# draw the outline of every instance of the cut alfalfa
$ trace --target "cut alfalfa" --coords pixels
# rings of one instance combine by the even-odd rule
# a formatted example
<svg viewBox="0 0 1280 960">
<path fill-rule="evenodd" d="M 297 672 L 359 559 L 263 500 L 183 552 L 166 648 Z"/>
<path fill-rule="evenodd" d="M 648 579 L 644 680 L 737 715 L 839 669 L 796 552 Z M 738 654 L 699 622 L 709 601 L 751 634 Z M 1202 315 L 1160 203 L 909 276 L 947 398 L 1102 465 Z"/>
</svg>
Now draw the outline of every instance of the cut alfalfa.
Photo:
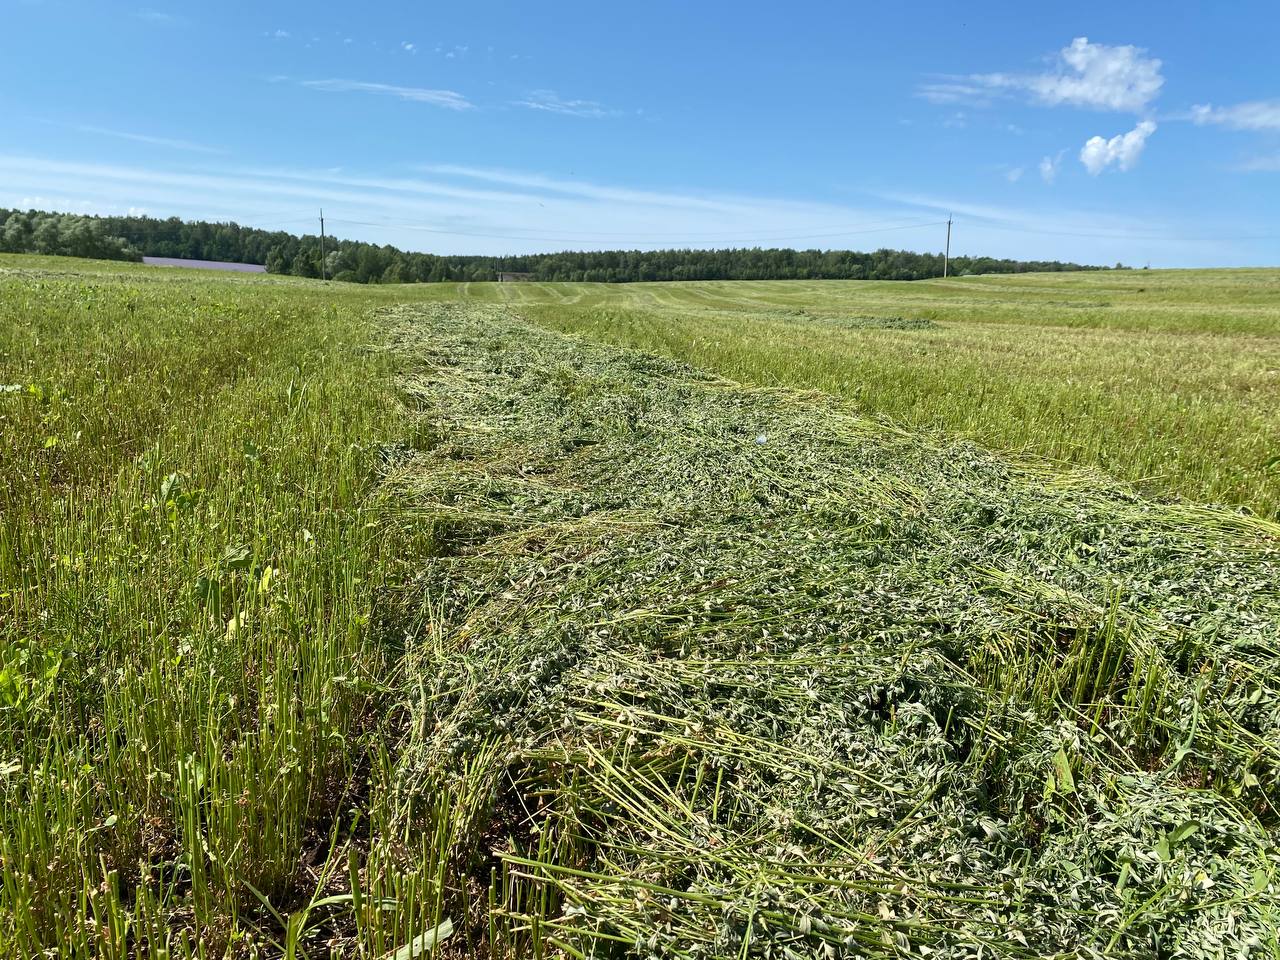
<svg viewBox="0 0 1280 960">
<path fill-rule="evenodd" d="M 567 954 L 696 957 L 743 955 L 1147 956 L 1164 948 L 1194 957 L 1268 941 L 1280 899 L 1273 881 L 1280 782 L 1280 544 L 1271 525 L 1237 513 L 1150 503 L 1098 476 L 1072 483 L 977 448 L 858 419 L 823 398 L 744 388 L 677 365 L 541 331 L 500 309 L 437 306 L 391 316 L 398 350 L 418 366 L 405 387 L 439 433 L 469 451 L 463 462 L 434 447 L 403 462 L 392 482 L 412 518 L 463 524 L 471 532 L 416 581 L 429 627 L 412 639 L 417 736 L 404 747 L 404 791 L 435 791 L 473 751 L 500 743 L 502 808 L 524 810 L 523 823 L 475 855 L 495 867 L 490 934 L 513 952 L 562 944 Z"/>
<path fill-rule="evenodd" d="M 861 316 L 844 318 L 835 318 L 830 321 L 833 325 L 842 326 L 849 329 L 874 329 L 907 330 L 938 329 L 939 325 L 930 318 L 897 316 L 887 317 Z"/>
<path fill-rule="evenodd" d="M 900 316 L 885 316 L 826 314 L 817 313 L 804 309 L 799 309 L 783 314 L 790 321 L 807 322 L 812 324 L 852 330 L 866 329 L 905 330 L 917 330 L 938 329 L 940 325 L 932 319 L 922 317 Z"/>
</svg>

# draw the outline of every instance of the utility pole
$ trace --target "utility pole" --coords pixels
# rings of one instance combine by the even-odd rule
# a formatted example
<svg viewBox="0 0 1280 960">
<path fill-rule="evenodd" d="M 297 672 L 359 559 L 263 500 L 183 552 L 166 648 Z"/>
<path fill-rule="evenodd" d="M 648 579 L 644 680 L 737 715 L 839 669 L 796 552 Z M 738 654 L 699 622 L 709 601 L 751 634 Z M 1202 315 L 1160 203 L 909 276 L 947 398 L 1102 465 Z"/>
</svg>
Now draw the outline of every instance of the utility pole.
<svg viewBox="0 0 1280 960">
<path fill-rule="evenodd" d="M 950 213 L 947 224 L 946 246 L 944 256 L 944 278 L 948 277 L 949 267 L 949 251 L 951 234 L 952 220 Z"/>
<path fill-rule="evenodd" d="M 320 212 L 320 262 L 321 276 L 322 280 L 327 280 L 324 248 L 325 244 L 325 233 L 323 209 L 321 207 Z"/>
</svg>

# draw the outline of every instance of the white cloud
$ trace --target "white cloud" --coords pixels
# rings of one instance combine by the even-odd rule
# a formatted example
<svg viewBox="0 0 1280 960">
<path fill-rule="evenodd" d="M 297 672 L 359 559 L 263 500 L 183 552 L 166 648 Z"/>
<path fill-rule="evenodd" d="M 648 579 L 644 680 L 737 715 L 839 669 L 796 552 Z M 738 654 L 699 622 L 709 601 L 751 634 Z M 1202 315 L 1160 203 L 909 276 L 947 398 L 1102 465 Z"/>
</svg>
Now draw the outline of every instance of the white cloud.
<svg viewBox="0 0 1280 960">
<path fill-rule="evenodd" d="M 1160 60 L 1147 56 L 1144 49 L 1132 45 L 1114 46 L 1090 42 L 1086 37 L 1078 37 L 1058 53 L 1054 69 L 1044 73 L 1026 74 L 1001 72 L 936 78 L 918 88 L 917 95 L 936 103 L 965 103 L 975 106 L 987 105 L 992 98 L 1017 93 L 1029 94 L 1034 101 L 1047 105 L 1069 105 L 1125 112 L 1140 112 L 1156 98 L 1163 84 Z"/>
<path fill-rule="evenodd" d="M 516 105 L 532 109 L 566 115 L 585 117 L 600 118 L 616 114 L 616 111 L 609 110 L 594 101 L 579 99 L 562 99 L 552 90 L 536 90 L 527 95 L 524 100 L 516 101 Z"/>
<path fill-rule="evenodd" d="M 416 54 L 417 48 L 415 44 L 404 40 L 401 45 L 402 49 L 411 54 Z"/>
<path fill-rule="evenodd" d="M 1163 83 L 1160 60 L 1144 56 L 1145 51 L 1132 45 L 1112 46 L 1092 43 L 1080 36 L 1061 52 L 1062 60 L 1069 69 L 1056 75 L 1041 75 L 1032 79 L 1031 88 L 1040 99 L 1050 104 L 1064 103 L 1122 111 L 1140 111 L 1157 96 Z"/>
<path fill-rule="evenodd" d="M 100 212 L 100 208 L 92 200 L 84 199 L 74 199 L 70 197 L 62 196 L 27 195 L 16 201 L 11 201 L 7 204 L 15 209 L 30 210 L 51 210 L 68 213 L 89 214 L 96 212 Z"/>
<path fill-rule="evenodd" d="M 1087 141 L 1080 153 L 1080 159 L 1090 174 L 1097 176 L 1113 163 L 1120 171 L 1127 171 L 1135 165 L 1145 145 L 1146 140 L 1157 128 L 1155 123 L 1144 119 L 1132 131 L 1106 139 L 1100 136 L 1094 136 Z"/>
<path fill-rule="evenodd" d="M 434 105 L 455 110 L 471 109 L 474 105 L 462 95 L 453 91 L 399 86 L 379 83 L 337 79 L 299 81 L 302 86 L 316 90 L 339 93 L 354 92 L 393 96 L 403 100 Z"/>
<path fill-rule="evenodd" d="M 1011 183 L 1015 183 L 1020 180 L 1024 173 L 1024 168 L 1020 167 L 1015 167 L 1006 171 L 1004 175 L 1007 181 Z"/>
<path fill-rule="evenodd" d="M 1039 163 L 1038 168 L 1042 180 L 1047 184 L 1053 184 L 1056 179 L 1061 161 L 1065 151 L 1059 151 L 1056 155 L 1043 157 Z"/>
<path fill-rule="evenodd" d="M 273 32 L 268 32 L 267 36 L 279 39 L 288 39 L 291 35 L 288 31 L 281 29 L 277 29 Z"/>
<path fill-rule="evenodd" d="M 1280 131 L 1280 100 L 1246 102 L 1227 107 L 1216 107 L 1210 104 L 1194 106 L 1191 111 L 1191 119 L 1199 125 L 1215 124 L 1238 130 L 1263 131 Z"/>
</svg>

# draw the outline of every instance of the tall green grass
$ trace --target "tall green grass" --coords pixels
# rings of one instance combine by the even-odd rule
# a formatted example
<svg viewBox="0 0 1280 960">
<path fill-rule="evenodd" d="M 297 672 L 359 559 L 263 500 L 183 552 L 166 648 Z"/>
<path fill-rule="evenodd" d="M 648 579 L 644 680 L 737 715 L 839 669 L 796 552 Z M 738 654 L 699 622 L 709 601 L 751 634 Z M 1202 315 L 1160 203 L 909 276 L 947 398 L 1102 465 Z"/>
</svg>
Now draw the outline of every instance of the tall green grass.
<svg viewBox="0 0 1280 960">
<path fill-rule="evenodd" d="M 273 282 L 241 283 L 139 271 L 113 274 L 0 273 L 0 575 L 0 956 L 292 956 L 323 927 L 375 956 L 414 940 L 440 923 L 433 840 L 392 836 L 386 748 L 399 734 L 385 706 L 398 637 L 376 603 L 420 548 L 383 521 L 375 492 L 385 449 L 402 433 L 404 418 L 367 314 L 377 298 L 340 289 Z M 325 900 L 339 886 L 348 899 Z"/>
</svg>

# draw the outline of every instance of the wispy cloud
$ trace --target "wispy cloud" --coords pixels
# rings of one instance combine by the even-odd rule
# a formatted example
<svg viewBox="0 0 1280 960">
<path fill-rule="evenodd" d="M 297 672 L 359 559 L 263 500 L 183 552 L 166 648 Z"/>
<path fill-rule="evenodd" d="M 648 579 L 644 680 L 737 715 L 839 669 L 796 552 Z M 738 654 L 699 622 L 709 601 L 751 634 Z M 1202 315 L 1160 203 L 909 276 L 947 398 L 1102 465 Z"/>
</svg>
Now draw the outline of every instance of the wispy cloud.
<svg viewBox="0 0 1280 960">
<path fill-rule="evenodd" d="M 1106 139 L 1100 136 L 1095 136 L 1089 139 L 1081 150 L 1080 159 L 1090 174 L 1096 176 L 1113 164 L 1121 171 L 1128 171 L 1136 164 L 1145 146 L 1146 141 L 1157 128 L 1155 122 L 1144 120 L 1129 132 Z"/>
<path fill-rule="evenodd" d="M 1042 180 L 1047 184 L 1053 184 L 1057 177 L 1061 161 L 1064 155 L 1065 151 L 1059 151 L 1056 155 L 1043 157 L 1037 166 Z"/>
<path fill-rule="evenodd" d="M 171 13 L 150 9 L 142 9 L 135 12 L 134 16 L 139 19 L 152 23 L 162 25 L 173 25 L 181 22 L 181 18 Z"/>
<path fill-rule="evenodd" d="M 985 207 L 949 198 L 881 195 L 858 205 L 721 193 L 696 188 L 666 192 L 531 173 L 441 165 L 417 176 L 392 177 L 333 170 L 169 167 L 157 160 L 131 167 L 0 154 L 0 206 L 34 206 L 102 212 L 143 208 L 158 216 L 180 216 L 295 229 L 321 204 L 338 235 L 440 253 L 505 254 L 569 249 L 689 246 L 798 245 L 861 249 L 885 246 L 941 251 L 948 211 L 957 216 L 952 252 L 1098 262 L 1156 259 L 1169 265 L 1268 263 L 1275 253 L 1266 243 L 1235 247 L 1219 242 L 1205 247 L 1202 222 L 1182 225 L 1156 217 L 1141 222 L 1104 209 Z M 468 185 L 465 181 L 502 185 L 502 190 Z"/>
<path fill-rule="evenodd" d="M 1123 112 L 1141 112 L 1157 97 L 1163 84 L 1160 60 L 1148 56 L 1144 49 L 1132 45 L 1114 46 L 1090 42 L 1086 37 L 1078 37 L 1058 53 L 1053 69 L 1039 73 L 1010 73 L 1004 72 L 934 77 L 917 87 L 917 95 L 936 103 L 982 106 L 996 98 L 1017 95 L 1029 96 L 1033 101 L 1048 106 L 1067 105 Z"/>
<path fill-rule="evenodd" d="M 988 106 L 992 101 L 992 90 L 986 86 L 972 82 L 961 76 L 941 75 L 917 86 L 915 95 L 938 105 L 946 105 L 961 104 L 974 107 Z"/>
<path fill-rule="evenodd" d="M 536 110 L 572 116 L 598 118 L 615 115 L 617 111 L 607 109 L 598 102 L 582 99 L 563 99 L 552 90 L 534 90 L 523 99 L 516 101 L 516 105 Z"/>
<path fill-rule="evenodd" d="M 417 54 L 417 45 L 408 41 L 404 41 L 400 44 L 402 49 L 411 54 Z"/>
<path fill-rule="evenodd" d="M 1140 220 L 1105 211 L 1062 207 L 1036 209 L 974 203 L 956 199 L 922 194 L 892 192 L 879 195 L 885 199 L 941 214 L 953 213 L 957 220 L 957 232 L 969 233 L 981 228 L 1024 235 L 1021 243 L 1027 243 L 1026 235 L 1069 236 L 1122 242 L 1168 239 L 1174 246 L 1181 242 L 1176 224 L 1153 220 Z M 1075 254 L 1081 262 L 1098 262 L 1096 252 Z"/>
<path fill-rule="evenodd" d="M 401 86 L 379 83 L 339 79 L 302 80 L 299 85 L 316 90 L 334 93 L 364 93 L 396 97 L 402 100 L 428 104 L 458 111 L 470 109 L 474 106 L 467 98 L 455 91 Z"/>
<path fill-rule="evenodd" d="M 1257 172 L 1280 173 L 1280 154 L 1253 157 L 1237 165 L 1235 169 L 1242 172 Z"/>
<path fill-rule="evenodd" d="M 240 169 L 200 172 L 65 162 L 0 154 L 0 207 L 11 194 L 78 195 L 104 205 L 131 204 L 178 215 L 255 222 L 254 210 L 278 211 L 292 201 L 304 212 L 321 202 L 337 228 L 348 235 L 420 249 L 499 253 L 561 249 L 784 243 L 823 238 L 828 244 L 892 241 L 909 245 L 920 240 L 918 214 L 903 229 L 901 209 L 863 209 L 804 201 L 695 192 L 672 194 L 555 180 L 534 174 L 470 171 L 464 167 L 443 167 L 465 178 L 465 171 L 508 185 L 537 185 L 518 190 L 490 191 L 449 184 L 445 177 L 385 178 L 347 174 L 334 170 Z M 924 236 L 937 234 L 932 223 Z M 876 236 L 889 223 L 891 232 Z"/>
<path fill-rule="evenodd" d="M 1005 171 L 1004 175 L 1006 180 L 1011 183 L 1016 183 L 1021 179 L 1025 171 L 1023 167 L 1015 167 Z"/>
<path fill-rule="evenodd" d="M 583 180 L 552 177 L 537 173 L 447 164 L 433 164 L 420 167 L 423 172 L 449 177 L 456 177 L 547 193 L 592 200 L 682 209 L 694 208 L 728 213 L 741 210 L 740 201 L 724 197 L 653 191 L 603 185 Z"/>
<path fill-rule="evenodd" d="M 185 140 L 142 134 L 87 125 L 74 125 L 74 129 L 84 133 L 111 137 L 170 149 L 207 154 L 226 154 L 225 150 Z"/>
<path fill-rule="evenodd" d="M 1236 130 L 1259 131 L 1280 131 L 1280 99 L 1240 103 L 1232 106 L 1218 107 L 1209 104 L 1193 106 L 1189 117 L 1198 125 L 1213 124 L 1220 125 Z"/>
</svg>

